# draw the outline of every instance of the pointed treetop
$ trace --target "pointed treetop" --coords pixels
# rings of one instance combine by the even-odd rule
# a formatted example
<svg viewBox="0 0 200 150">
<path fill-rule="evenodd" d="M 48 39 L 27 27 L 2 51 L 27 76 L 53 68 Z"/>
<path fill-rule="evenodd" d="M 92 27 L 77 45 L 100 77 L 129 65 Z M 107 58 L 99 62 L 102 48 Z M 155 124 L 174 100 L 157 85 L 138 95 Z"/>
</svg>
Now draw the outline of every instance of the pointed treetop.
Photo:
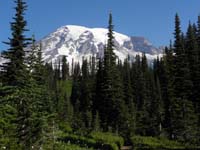
<svg viewBox="0 0 200 150">
<path fill-rule="evenodd" d="M 199 20 L 197 20 L 197 24 L 200 25 L 200 13 L 197 19 Z"/>
<path fill-rule="evenodd" d="M 180 19 L 177 13 L 176 12 L 175 19 L 175 28 L 174 32 L 175 30 L 174 35 L 175 41 L 174 42 L 174 46 L 175 50 L 174 48 L 175 53 L 180 53 L 183 47 L 181 46 L 183 46 L 182 43 L 183 45 L 182 41 L 183 35 L 182 34 L 180 22 Z"/>
<path fill-rule="evenodd" d="M 178 33 L 179 31 L 179 35 L 181 33 L 180 28 L 180 19 L 177 13 L 176 12 L 175 19 L 175 28 Z"/>
<path fill-rule="evenodd" d="M 108 24 L 109 22 L 109 28 L 110 26 L 113 30 L 113 22 L 112 13 L 110 11 L 109 16 L 109 20 Z"/>
<path fill-rule="evenodd" d="M 35 44 L 36 39 L 35 41 L 35 35 L 33 34 L 31 39 L 33 44 L 34 42 Z"/>
<path fill-rule="evenodd" d="M 110 10 L 109 17 L 109 23 L 112 23 L 112 12 Z"/>
</svg>

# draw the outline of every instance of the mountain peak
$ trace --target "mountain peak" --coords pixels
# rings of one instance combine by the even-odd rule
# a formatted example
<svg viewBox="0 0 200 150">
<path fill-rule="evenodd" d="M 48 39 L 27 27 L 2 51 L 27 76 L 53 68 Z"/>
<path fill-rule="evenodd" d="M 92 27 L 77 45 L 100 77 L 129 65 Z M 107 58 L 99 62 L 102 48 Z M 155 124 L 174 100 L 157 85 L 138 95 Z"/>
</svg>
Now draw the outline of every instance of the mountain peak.
<svg viewBox="0 0 200 150">
<path fill-rule="evenodd" d="M 61 56 L 66 55 L 68 62 L 72 62 L 72 58 L 76 62 L 81 62 L 83 57 L 87 58 L 91 56 L 103 57 L 104 48 L 107 42 L 107 37 L 108 29 L 104 28 L 90 28 L 82 26 L 74 25 L 66 25 L 59 28 L 54 32 L 50 34 L 44 38 L 40 41 L 42 43 L 43 47 L 44 60 L 47 62 L 53 62 L 60 58 Z M 135 57 L 136 54 L 140 54 L 144 51 L 150 59 L 156 57 L 161 51 L 161 50 L 153 46 L 148 40 L 143 37 L 130 37 L 126 35 L 116 32 L 114 32 L 115 41 L 114 39 L 115 47 L 114 51 L 118 58 L 122 60 L 128 56 Z"/>
<path fill-rule="evenodd" d="M 67 61 L 72 64 L 72 61 L 81 63 L 83 58 L 88 58 L 92 56 L 103 57 L 104 53 L 104 48 L 107 42 L 107 37 L 108 29 L 104 28 L 90 28 L 82 26 L 74 25 L 66 25 L 59 28 L 54 32 L 51 33 L 39 41 L 37 42 L 42 43 L 43 58 L 45 62 L 55 62 L 59 60 L 63 55 L 67 57 Z M 123 61 L 129 55 L 132 59 L 138 54 L 146 53 L 147 59 L 151 60 L 155 59 L 158 55 L 162 53 L 162 49 L 157 48 L 150 43 L 146 38 L 142 37 L 138 37 L 134 36 L 130 37 L 126 35 L 116 32 L 114 32 L 114 38 L 115 49 L 114 51 L 117 57 Z"/>
</svg>

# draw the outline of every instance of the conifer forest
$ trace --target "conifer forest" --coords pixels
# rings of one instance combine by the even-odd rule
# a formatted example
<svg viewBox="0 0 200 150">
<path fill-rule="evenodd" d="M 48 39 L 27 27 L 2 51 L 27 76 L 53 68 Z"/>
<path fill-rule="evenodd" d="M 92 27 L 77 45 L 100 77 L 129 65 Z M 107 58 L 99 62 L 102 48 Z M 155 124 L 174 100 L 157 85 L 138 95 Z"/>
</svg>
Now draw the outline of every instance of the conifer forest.
<svg viewBox="0 0 200 150">
<path fill-rule="evenodd" d="M 125 60 L 121 60 L 114 54 L 115 44 L 114 23 L 111 12 L 108 17 L 108 30 L 106 46 L 104 48 L 104 57 L 90 57 L 90 59 L 83 59 L 81 63 L 74 63 L 70 64 L 64 56 L 55 63 L 47 63 L 42 60 L 43 45 L 38 43 L 34 37 L 28 37 L 26 33 L 30 30 L 27 25 L 26 16 L 27 3 L 22 0 L 16 0 L 12 22 L 10 23 L 11 37 L 5 42 L 0 44 L 7 44 L 9 49 L 2 51 L 1 57 L 7 60 L 0 67 L 0 149 L 4 150 L 122 150 L 149 149 L 156 150 L 167 149 L 165 150 L 178 149 L 200 149 L 200 16 L 197 16 L 196 23 L 189 22 L 186 34 L 181 30 L 181 21 L 178 14 L 175 14 L 174 27 L 174 40 L 169 43 L 165 48 L 162 56 L 149 63 L 145 54 L 137 55 L 133 58 L 128 56 Z"/>
</svg>

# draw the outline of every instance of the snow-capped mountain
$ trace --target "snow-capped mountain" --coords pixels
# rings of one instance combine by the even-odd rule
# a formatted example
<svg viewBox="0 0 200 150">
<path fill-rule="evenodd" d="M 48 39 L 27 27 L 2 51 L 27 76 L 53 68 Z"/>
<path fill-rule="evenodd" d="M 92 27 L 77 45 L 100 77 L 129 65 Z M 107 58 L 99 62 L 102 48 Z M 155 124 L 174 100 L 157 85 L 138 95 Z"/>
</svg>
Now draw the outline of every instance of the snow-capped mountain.
<svg viewBox="0 0 200 150">
<path fill-rule="evenodd" d="M 107 41 L 107 34 L 108 30 L 103 28 L 89 28 L 81 26 L 68 25 L 57 29 L 56 31 L 50 34 L 41 40 L 42 46 L 44 58 L 45 62 L 54 62 L 61 58 L 63 55 L 67 56 L 67 59 L 70 64 L 73 60 L 76 62 L 81 62 L 83 58 L 88 58 L 91 56 L 103 57 L 104 47 Z M 149 61 L 157 57 L 157 55 L 161 54 L 162 50 L 157 48 L 152 45 L 149 41 L 142 37 L 130 37 L 120 33 L 114 32 L 115 54 L 120 58 L 118 59 L 124 60 L 128 55 L 133 57 L 137 54 L 141 54 L 141 52 L 145 52 Z"/>
<path fill-rule="evenodd" d="M 42 48 L 44 61 L 50 63 L 50 62 L 57 63 L 59 59 L 61 59 L 65 54 L 67 61 L 71 64 L 73 60 L 74 62 L 78 62 L 81 64 L 83 57 L 88 59 L 91 56 L 103 57 L 104 50 L 107 40 L 107 36 L 108 30 L 104 28 L 89 28 L 81 26 L 69 25 L 58 28 L 55 32 L 51 33 L 36 43 L 42 43 Z M 128 55 L 132 58 L 134 58 L 136 54 L 142 54 L 142 52 L 145 52 L 148 60 L 150 60 L 149 62 L 154 59 L 159 55 L 162 55 L 162 49 L 157 48 L 151 44 L 148 40 L 142 37 L 130 37 L 126 35 L 120 33 L 114 32 L 115 41 L 114 39 L 115 47 L 114 51 L 118 58 L 123 61 Z M 7 61 L 0 56 L 0 64 L 5 63 L 3 62 Z"/>
</svg>

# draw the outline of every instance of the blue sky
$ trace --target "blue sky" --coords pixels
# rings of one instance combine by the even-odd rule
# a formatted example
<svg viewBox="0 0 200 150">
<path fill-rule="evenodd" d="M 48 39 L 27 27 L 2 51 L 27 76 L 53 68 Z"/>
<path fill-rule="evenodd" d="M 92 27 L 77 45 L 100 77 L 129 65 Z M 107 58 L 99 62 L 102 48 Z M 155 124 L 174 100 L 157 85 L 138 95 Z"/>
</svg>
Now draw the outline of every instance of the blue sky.
<svg viewBox="0 0 200 150">
<path fill-rule="evenodd" d="M 107 27 L 108 13 L 112 10 L 115 29 L 115 31 L 134 36 L 143 36 L 150 40 L 153 44 L 157 46 L 164 45 L 168 45 L 170 40 L 173 39 L 174 21 L 174 16 L 176 12 L 180 15 L 181 21 L 183 31 L 185 31 L 189 21 L 193 22 L 197 22 L 197 17 L 200 13 L 200 0 L 25 0 L 29 6 L 26 12 L 26 18 L 28 22 L 29 35 L 35 34 L 36 38 L 40 39 L 55 30 L 59 27 L 65 25 L 80 25 L 90 27 Z M 10 27 L 9 22 L 11 22 L 13 17 L 14 13 L 13 7 L 15 6 L 13 0 L 0 0 L 0 41 L 7 41 L 8 37 L 10 37 Z M 6 49 L 6 46 L 4 44 L 0 44 L 0 49 Z"/>
</svg>

